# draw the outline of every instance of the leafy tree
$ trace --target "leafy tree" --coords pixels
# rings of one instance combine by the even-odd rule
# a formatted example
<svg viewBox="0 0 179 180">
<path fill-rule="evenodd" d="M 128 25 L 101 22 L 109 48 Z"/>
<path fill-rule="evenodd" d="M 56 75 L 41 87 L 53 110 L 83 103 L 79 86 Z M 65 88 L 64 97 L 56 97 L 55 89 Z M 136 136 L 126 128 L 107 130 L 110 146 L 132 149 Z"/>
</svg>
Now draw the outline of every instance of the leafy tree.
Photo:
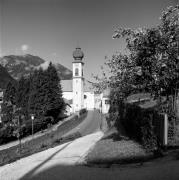
<svg viewBox="0 0 179 180">
<path fill-rule="evenodd" d="M 173 128 L 173 134 L 175 134 L 175 127 L 176 119 L 179 118 L 179 102 L 177 105 L 177 100 L 179 85 L 179 7 L 178 5 L 174 7 L 168 7 L 167 10 L 162 13 L 160 24 L 158 26 L 150 28 L 139 28 L 134 30 L 121 28 L 115 31 L 114 38 L 125 38 L 127 54 L 122 54 L 120 53 L 115 55 L 109 60 L 105 64 L 109 72 L 108 77 L 104 70 L 102 78 L 96 77 L 98 81 L 96 85 L 98 89 L 103 89 L 109 86 L 112 90 L 111 99 L 110 119 L 114 119 L 116 127 L 120 121 L 122 115 L 126 115 L 126 108 L 123 103 L 128 95 L 137 92 L 149 92 L 154 98 L 158 99 L 158 111 L 168 113 L 170 126 Z M 154 122 L 149 119 L 145 121 L 148 123 L 148 131 L 144 126 L 143 132 L 147 137 L 150 129 L 150 132 L 149 142 L 156 144 L 153 139 L 152 135 L 154 131 L 151 124 L 148 122 Z M 133 127 L 130 120 L 126 128 Z M 133 121 L 133 116 L 128 119 Z M 165 102 L 161 101 L 164 98 Z M 126 122 L 125 117 L 123 122 Z M 137 111 L 135 114 L 137 117 Z"/>
<path fill-rule="evenodd" d="M 116 89 L 121 92 L 122 96 L 125 97 L 131 93 L 138 92 L 150 92 L 154 97 L 168 96 L 166 97 L 173 96 L 173 100 L 177 93 L 179 88 L 179 54 L 179 12 L 179 6 L 173 7 L 172 6 L 162 13 L 161 19 L 161 23 L 157 26 L 152 28 L 139 28 L 134 30 L 121 28 L 115 31 L 113 38 L 124 38 L 126 42 L 127 54 L 118 54 L 114 55 L 111 59 L 106 62 L 110 75 L 107 77 L 103 71 L 103 76 L 101 79 L 97 77 L 96 78 L 98 81 L 96 87 L 110 87 Z"/>
<path fill-rule="evenodd" d="M 173 7 L 172 6 L 162 13 L 161 22 L 157 27 L 153 28 L 132 30 L 130 29 L 120 29 L 116 31 L 114 38 L 121 38 L 121 37 L 126 39 L 127 47 L 130 53 L 131 62 L 137 66 L 141 68 L 141 72 L 140 81 L 137 81 L 138 85 L 138 88 L 145 90 L 156 96 L 161 96 L 162 94 L 167 96 L 172 95 L 173 97 L 176 93 L 177 88 L 178 90 L 179 66 L 178 62 L 179 60 L 178 55 L 179 51 L 178 47 L 179 40 L 178 36 L 179 32 L 179 6 Z"/>
</svg>

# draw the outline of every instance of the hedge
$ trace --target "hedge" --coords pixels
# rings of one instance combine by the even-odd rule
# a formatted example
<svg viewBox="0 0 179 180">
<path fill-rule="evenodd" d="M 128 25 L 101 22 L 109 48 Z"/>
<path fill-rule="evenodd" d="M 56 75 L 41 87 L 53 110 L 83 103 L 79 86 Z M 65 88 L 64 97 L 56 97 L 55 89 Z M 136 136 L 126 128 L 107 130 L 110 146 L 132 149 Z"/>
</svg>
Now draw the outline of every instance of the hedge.
<svg viewBox="0 0 179 180">
<path fill-rule="evenodd" d="M 159 142 L 159 138 L 158 129 L 156 121 L 162 120 L 161 119 L 161 117 L 155 109 L 153 108 L 144 109 L 137 105 L 128 103 L 118 103 L 118 107 L 111 107 L 109 113 L 109 119 L 115 122 L 114 124 L 116 128 L 117 128 L 119 132 L 121 128 L 121 123 L 124 128 L 126 133 L 129 137 L 129 138 L 134 139 L 138 142 L 142 144 L 146 149 L 147 150 L 152 151 L 157 149 L 160 143 Z"/>
</svg>

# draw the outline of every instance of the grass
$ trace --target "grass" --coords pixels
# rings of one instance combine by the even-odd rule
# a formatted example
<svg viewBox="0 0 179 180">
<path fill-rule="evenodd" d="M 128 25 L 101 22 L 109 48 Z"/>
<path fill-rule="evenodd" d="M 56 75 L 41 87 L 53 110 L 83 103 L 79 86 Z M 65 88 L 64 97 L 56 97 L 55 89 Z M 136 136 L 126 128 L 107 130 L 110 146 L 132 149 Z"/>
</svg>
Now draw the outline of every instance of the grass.
<svg viewBox="0 0 179 180">
<path fill-rule="evenodd" d="M 147 160 L 152 155 L 145 151 L 141 145 L 136 142 L 132 140 L 129 140 L 127 137 L 123 136 L 119 136 L 113 128 L 112 130 L 108 131 L 105 135 L 95 146 L 89 153 L 86 158 L 86 161 L 88 165 L 101 164 L 113 164 L 115 163 L 120 164 L 132 162 L 139 162 Z"/>
<path fill-rule="evenodd" d="M 62 138 L 63 135 L 74 128 L 78 125 L 84 120 L 85 116 L 86 115 L 82 115 L 81 117 L 76 120 L 70 120 L 64 123 L 55 130 L 47 133 L 44 133 L 44 135 L 40 136 L 37 137 L 22 144 L 21 145 L 21 149 L 19 145 L 14 146 L 0 151 L 0 166 L 16 161 L 16 160 L 33 154 L 56 146 L 63 143 L 73 140 L 81 136 L 78 132 L 64 138 Z"/>
</svg>

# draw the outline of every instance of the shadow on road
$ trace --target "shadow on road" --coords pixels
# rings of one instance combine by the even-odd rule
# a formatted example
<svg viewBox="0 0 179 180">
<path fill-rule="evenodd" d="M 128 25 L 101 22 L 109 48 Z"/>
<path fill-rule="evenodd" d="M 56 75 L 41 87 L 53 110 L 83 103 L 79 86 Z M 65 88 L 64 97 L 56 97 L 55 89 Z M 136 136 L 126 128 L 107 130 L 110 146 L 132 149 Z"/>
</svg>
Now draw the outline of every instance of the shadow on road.
<svg viewBox="0 0 179 180">
<path fill-rule="evenodd" d="M 36 171 L 45 164 L 49 161 L 57 154 L 62 151 L 73 142 L 70 142 L 67 144 L 62 148 L 56 152 L 54 153 L 44 161 L 40 164 L 30 171 L 23 177 L 20 179 L 25 179 L 23 180 L 28 179 L 30 178 L 31 180 L 31 178 Z"/>
<path fill-rule="evenodd" d="M 37 174 L 33 174 L 33 172 L 31 172 L 24 176 L 21 180 L 114 180 L 118 179 L 125 180 L 168 180 L 172 179 L 173 180 L 178 180 L 179 178 L 179 170 L 178 172 L 179 162 L 177 161 L 173 161 L 166 164 L 165 163 L 161 164 L 148 164 L 141 166 L 138 165 L 132 166 L 105 168 L 91 167 L 91 168 L 84 166 L 61 166 L 63 165 L 55 166 L 51 167 Z"/>
</svg>

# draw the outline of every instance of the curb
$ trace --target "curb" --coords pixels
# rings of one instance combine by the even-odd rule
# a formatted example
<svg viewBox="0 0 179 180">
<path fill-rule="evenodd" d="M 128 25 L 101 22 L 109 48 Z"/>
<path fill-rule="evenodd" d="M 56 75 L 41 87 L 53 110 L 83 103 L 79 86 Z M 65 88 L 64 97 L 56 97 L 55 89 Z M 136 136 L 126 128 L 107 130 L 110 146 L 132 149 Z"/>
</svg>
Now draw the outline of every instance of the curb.
<svg viewBox="0 0 179 180">
<path fill-rule="evenodd" d="M 124 165 L 128 165 L 137 164 L 139 163 L 141 165 L 146 162 L 156 159 L 158 159 L 153 155 L 148 155 L 150 156 L 141 157 L 137 157 L 122 159 L 113 159 L 109 160 L 111 159 L 105 160 L 98 160 L 94 161 L 96 160 L 90 162 L 86 162 L 84 165 L 88 167 L 92 167 L 111 168 L 109 167 L 114 166 L 119 165 L 117 166 Z"/>
</svg>

